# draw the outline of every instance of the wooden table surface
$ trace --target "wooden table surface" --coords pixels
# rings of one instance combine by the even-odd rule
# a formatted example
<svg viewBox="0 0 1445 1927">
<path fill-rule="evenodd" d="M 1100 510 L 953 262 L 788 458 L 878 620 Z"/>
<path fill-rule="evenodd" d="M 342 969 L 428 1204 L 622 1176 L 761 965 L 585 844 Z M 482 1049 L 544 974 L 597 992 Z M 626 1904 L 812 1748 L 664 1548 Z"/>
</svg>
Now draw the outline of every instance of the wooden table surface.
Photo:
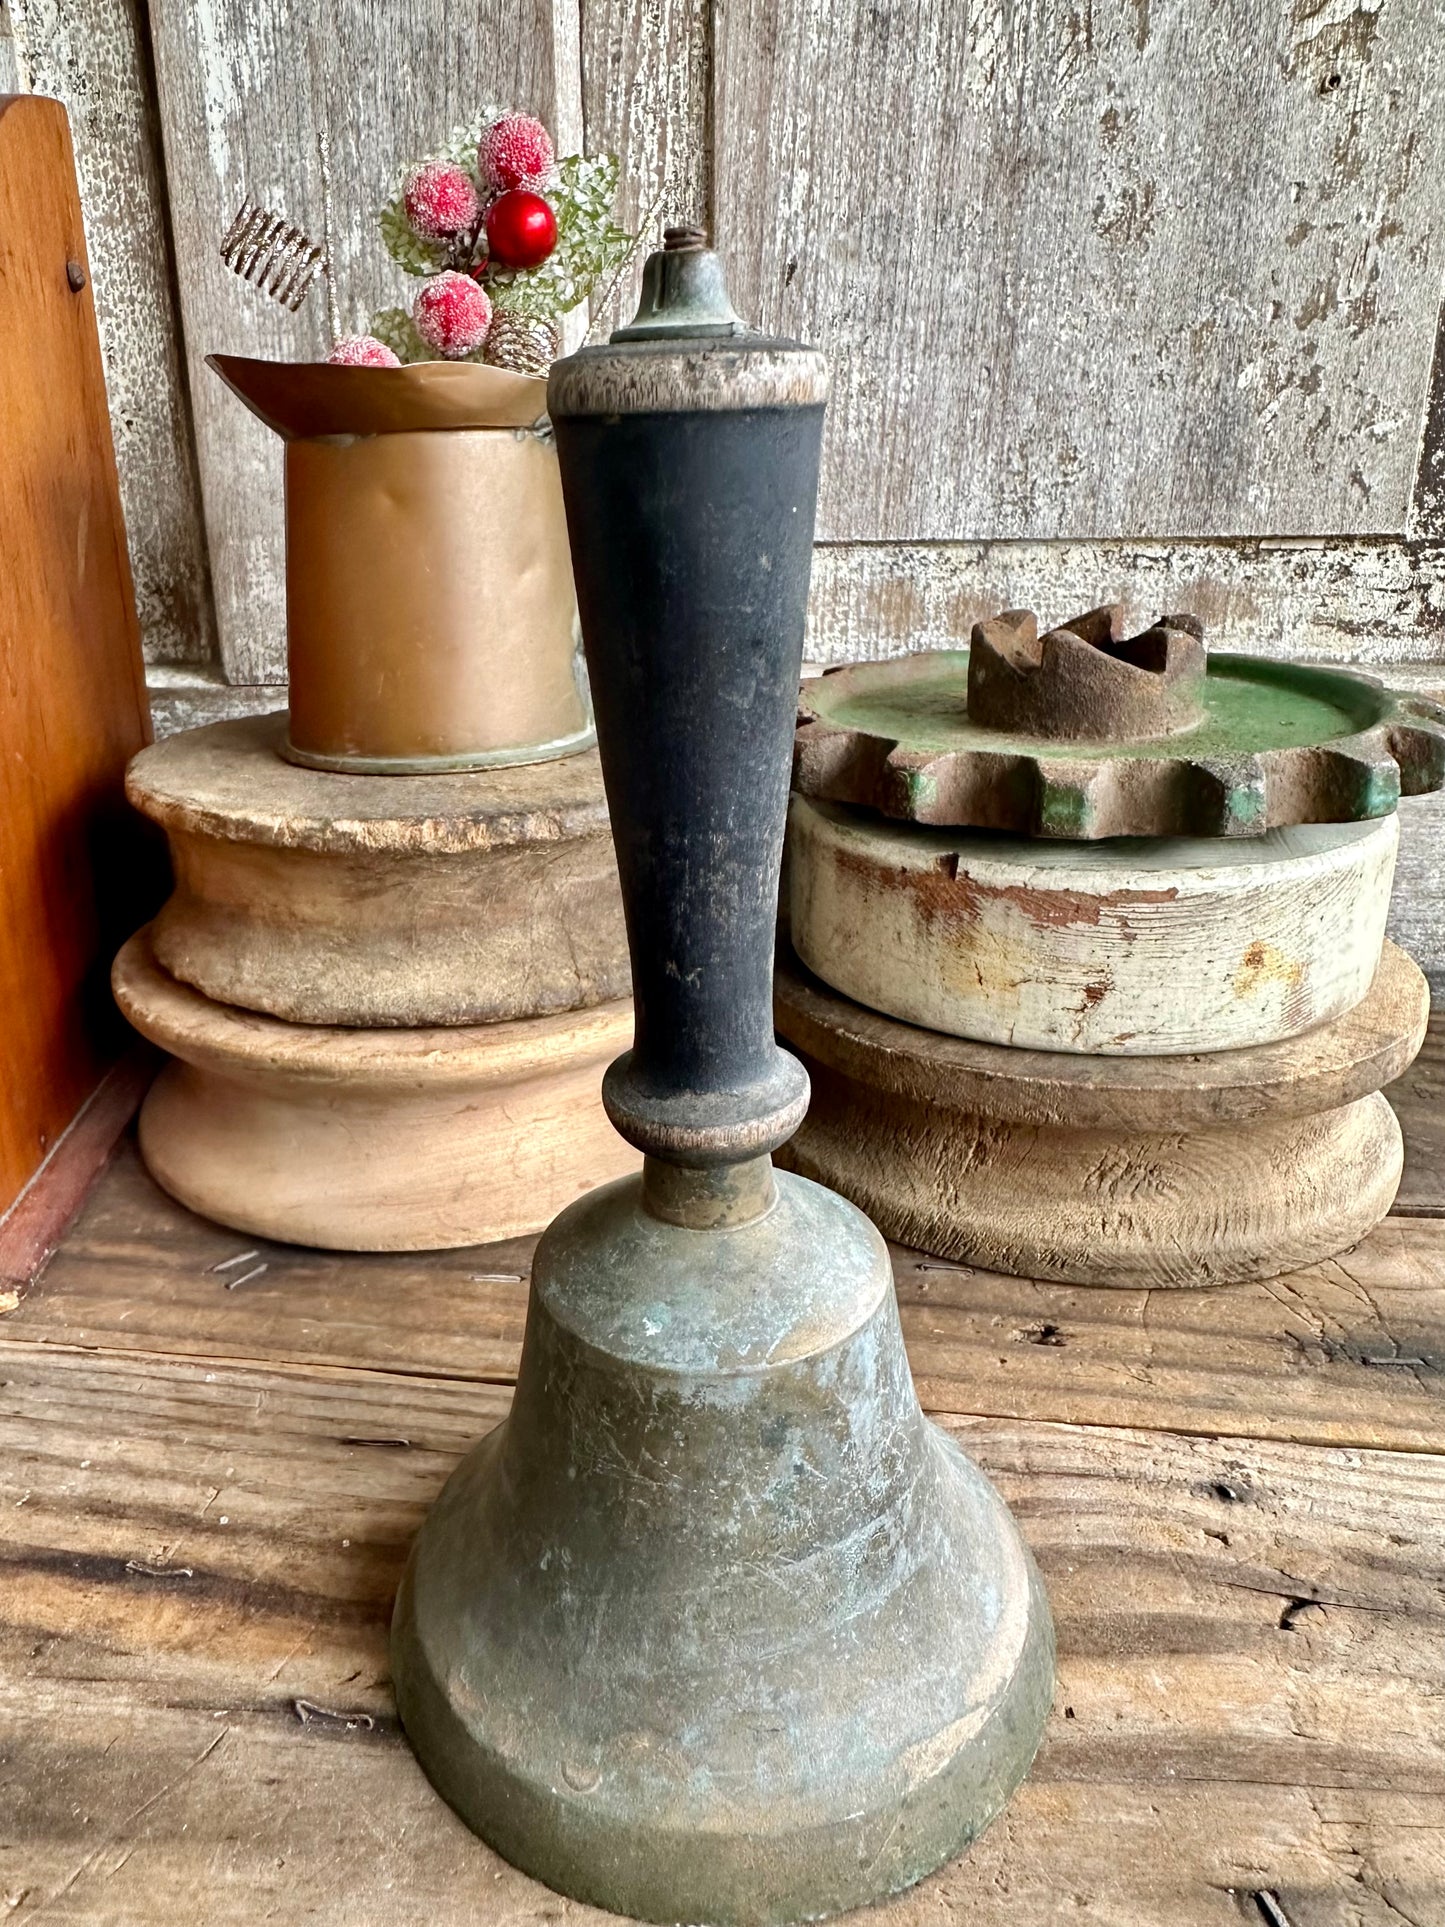
<svg viewBox="0 0 1445 1927">
<path fill-rule="evenodd" d="M 473 1838 L 430 1791 L 398 1731 L 388 1682 L 386 1621 L 407 1544 L 459 1452 L 505 1412 L 522 1330 L 531 1242 L 416 1257 L 355 1257 L 258 1244 L 187 1215 L 150 1184 L 126 1140 L 39 1281 L 0 1321 L 0 1921 L 166 1923 L 338 1922 L 353 1927 L 606 1920 L 529 1882 Z M 970 1855 L 878 1912 L 890 1927 L 1064 1923 L 1072 1927 L 1445 1927 L 1445 1026 L 1437 1026 L 1416 1069 L 1394 1089 L 1411 1155 L 1396 1214 L 1342 1258 L 1254 1288 L 1141 1292 L 1050 1287 L 895 1255 L 905 1332 L 924 1402 L 997 1480 L 1039 1557 L 1057 1618 L 1061 1655 L 1055 1709 L 1033 1777 Z"/>
</svg>

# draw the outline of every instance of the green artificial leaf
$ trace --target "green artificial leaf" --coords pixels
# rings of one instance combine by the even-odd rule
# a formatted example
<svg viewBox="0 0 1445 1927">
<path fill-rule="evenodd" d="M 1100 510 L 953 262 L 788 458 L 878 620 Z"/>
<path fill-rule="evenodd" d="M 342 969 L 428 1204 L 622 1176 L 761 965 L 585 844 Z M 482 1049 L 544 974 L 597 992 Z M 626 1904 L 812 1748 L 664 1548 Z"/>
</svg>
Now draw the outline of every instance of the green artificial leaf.
<svg viewBox="0 0 1445 1927">
<path fill-rule="evenodd" d="M 379 311 L 372 316 L 369 331 L 395 353 L 404 365 L 449 359 L 440 355 L 422 339 L 408 311 L 399 307 Z M 466 356 L 452 359 L 479 364 L 484 361 L 484 344 Z"/>
<path fill-rule="evenodd" d="M 453 161 L 469 170 L 484 202 L 487 196 L 477 172 L 478 150 L 482 136 L 493 123 L 505 117 L 509 110 L 494 104 L 485 105 L 469 122 L 453 128 L 442 148 L 440 157 Z"/>
<path fill-rule="evenodd" d="M 394 352 L 402 363 L 409 364 L 436 358 L 434 353 L 420 337 L 407 311 L 399 307 L 379 311 L 371 317 L 369 332 Z"/>
<path fill-rule="evenodd" d="M 407 219 L 399 188 L 395 196 L 378 213 L 378 224 L 383 241 L 390 255 L 407 273 L 416 276 L 431 276 L 447 266 L 447 251 L 441 244 L 427 241 L 416 235 Z"/>
</svg>

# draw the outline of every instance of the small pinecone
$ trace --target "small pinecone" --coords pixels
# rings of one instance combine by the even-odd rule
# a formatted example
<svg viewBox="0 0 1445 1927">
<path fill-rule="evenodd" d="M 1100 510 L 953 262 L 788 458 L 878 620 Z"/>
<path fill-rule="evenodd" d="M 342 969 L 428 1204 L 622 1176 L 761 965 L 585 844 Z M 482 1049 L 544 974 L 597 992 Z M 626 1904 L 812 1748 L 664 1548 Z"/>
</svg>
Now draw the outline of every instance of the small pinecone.
<svg viewBox="0 0 1445 1927">
<path fill-rule="evenodd" d="M 483 350 L 485 363 L 523 374 L 545 377 L 551 364 L 561 353 L 560 331 L 554 322 L 497 308 Z"/>
</svg>

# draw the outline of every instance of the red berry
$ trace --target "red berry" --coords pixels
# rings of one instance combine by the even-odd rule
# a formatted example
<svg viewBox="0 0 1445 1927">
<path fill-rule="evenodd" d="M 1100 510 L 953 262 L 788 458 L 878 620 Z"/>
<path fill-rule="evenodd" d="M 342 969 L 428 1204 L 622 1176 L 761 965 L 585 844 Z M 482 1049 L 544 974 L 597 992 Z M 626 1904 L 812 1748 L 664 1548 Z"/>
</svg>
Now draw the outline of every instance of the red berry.
<svg viewBox="0 0 1445 1927">
<path fill-rule="evenodd" d="M 398 367 L 402 365 L 394 351 L 372 335 L 347 335 L 339 338 L 327 358 L 328 364 L 353 367 Z"/>
<path fill-rule="evenodd" d="M 545 199 L 533 192 L 517 189 L 502 194 L 486 211 L 486 232 L 490 256 L 504 269 L 529 269 L 538 266 L 549 257 L 556 245 L 558 232 L 555 214 Z"/>
<path fill-rule="evenodd" d="M 423 239 L 437 241 L 450 240 L 474 227 L 480 211 L 476 189 L 469 173 L 458 164 L 448 161 L 432 161 L 417 167 L 408 177 L 403 189 L 403 203 L 408 221 L 414 232 Z"/>
<path fill-rule="evenodd" d="M 412 319 L 423 340 L 446 359 L 460 359 L 482 346 L 491 322 L 491 302 L 485 291 L 466 274 L 449 270 L 424 283 L 413 306 Z"/>
<path fill-rule="evenodd" d="M 536 189 L 551 179 L 555 158 L 551 138 L 541 122 L 530 116 L 513 114 L 494 122 L 481 137 L 478 153 L 479 170 L 484 181 L 499 191 L 523 187 Z"/>
</svg>

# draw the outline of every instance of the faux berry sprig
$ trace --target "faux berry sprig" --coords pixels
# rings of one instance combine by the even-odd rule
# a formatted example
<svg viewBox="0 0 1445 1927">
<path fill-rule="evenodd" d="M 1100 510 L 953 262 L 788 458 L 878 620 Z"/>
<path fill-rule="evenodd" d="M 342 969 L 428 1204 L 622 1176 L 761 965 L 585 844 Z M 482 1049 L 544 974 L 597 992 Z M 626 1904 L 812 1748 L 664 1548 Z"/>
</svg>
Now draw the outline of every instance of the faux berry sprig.
<svg viewBox="0 0 1445 1927">
<path fill-rule="evenodd" d="M 378 219 L 383 241 L 401 267 L 424 282 L 410 309 L 392 308 L 373 315 L 370 334 L 340 340 L 331 358 L 352 365 L 396 365 L 432 359 L 472 360 L 540 375 L 560 351 L 559 320 L 623 265 L 636 241 L 613 217 L 619 174 L 616 158 L 570 155 L 557 162 L 548 130 L 532 116 L 488 110 L 451 136 L 441 154 L 408 168 Z"/>
</svg>

